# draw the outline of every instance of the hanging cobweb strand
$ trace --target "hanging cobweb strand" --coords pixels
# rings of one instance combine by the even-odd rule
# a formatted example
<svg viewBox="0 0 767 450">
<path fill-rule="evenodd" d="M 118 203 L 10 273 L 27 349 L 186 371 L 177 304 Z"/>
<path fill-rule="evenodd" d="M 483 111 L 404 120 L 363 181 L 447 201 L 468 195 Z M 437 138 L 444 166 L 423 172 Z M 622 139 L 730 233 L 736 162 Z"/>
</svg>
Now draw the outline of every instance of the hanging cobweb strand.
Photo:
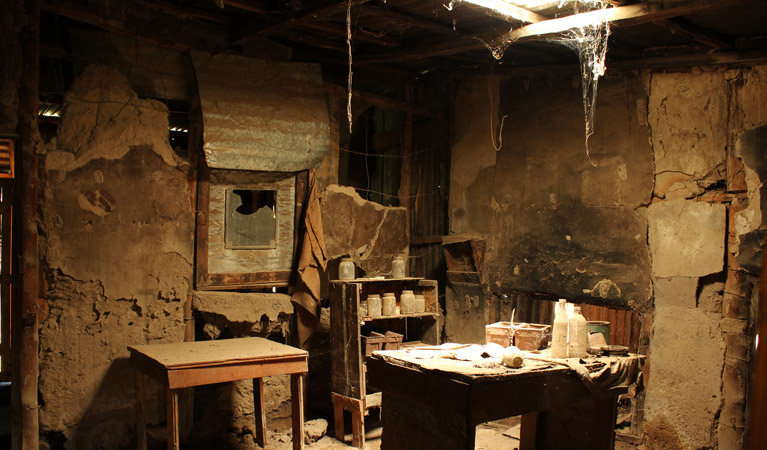
<svg viewBox="0 0 767 450">
<path fill-rule="evenodd" d="M 610 32 L 610 25 L 608 21 L 602 21 L 580 28 L 575 28 L 567 31 L 563 38 L 553 40 L 575 51 L 579 58 L 581 73 L 581 78 L 583 97 L 585 133 L 585 146 L 588 159 L 594 165 L 590 155 L 589 139 L 593 133 L 594 127 L 595 107 L 597 95 L 599 77 L 604 75 L 606 68 L 606 61 L 607 45 Z M 604 9 L 611 5 L 606 2 L 597 1 L 586 2 L 589 4 Z"/>
<path fill-rule="evenodd" d="M 347 101 L 347 117 L 350 134 L 352 131 L 352 124 L 353 120 L 352 113 L 352 44 L 351 21 L 351 8 L 352 0 L 348 0 L 347 7 L 346 23 L 348 55 L 348 84 L 347 88 L 348 92 Z"/>
</svg>

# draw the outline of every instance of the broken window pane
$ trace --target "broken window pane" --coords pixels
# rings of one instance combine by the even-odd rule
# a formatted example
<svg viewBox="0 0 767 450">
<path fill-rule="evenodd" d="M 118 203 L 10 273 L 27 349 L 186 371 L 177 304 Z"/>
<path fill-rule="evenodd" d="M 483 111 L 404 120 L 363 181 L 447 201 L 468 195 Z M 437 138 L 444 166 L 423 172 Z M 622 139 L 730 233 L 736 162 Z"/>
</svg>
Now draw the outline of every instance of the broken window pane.
<svg viewBox="0 0 767 450">
<path fill-rule="evenodd" d="M 234 249 L 276 248 L 277 221 L 276 216 L 276 190 L 262 190 L 228 189 L 226 202 L 227 213 L 225 227 L 225 248 Z"/>
</svg>

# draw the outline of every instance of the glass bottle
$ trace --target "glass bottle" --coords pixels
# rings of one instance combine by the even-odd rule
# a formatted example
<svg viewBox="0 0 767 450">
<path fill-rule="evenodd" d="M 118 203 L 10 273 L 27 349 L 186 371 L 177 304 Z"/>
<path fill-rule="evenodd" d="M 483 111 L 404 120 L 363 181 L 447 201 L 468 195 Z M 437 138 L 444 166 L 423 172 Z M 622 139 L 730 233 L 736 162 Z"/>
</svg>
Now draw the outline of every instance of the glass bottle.
<svg viewBox="0 0 767 450">
<path fill-rule="evenodd" d="M 396 314 L 396 298 L 394 293 L 384 293 L 382 301 L 382 316 L 391 316 Z"/>
<path fill-rule="evenodd" d="M 392 265 L 391 274 L 392 278 L 405 278 L 405 263 L 403 258 L 397 255 L 392 261 Z"/>
<path fill-rule="evenodd" d="M 355 267 L 354 263 L 351 258 L 347 257 L 342 257 L 339 266 L 339 280 L 355 280 Z"/>
<path fill-rule="evenodd" d="M 586 356 L 588 352 L 588 327 L 587 322 L 581 312 L 581 306 L 575 306 L 573 315 L 568 322 L 568 356 L 572 358 L 581 358 Z"/>
<path fill-rule="evenodd" d="M 380 317 L 382 314 L 382 300 L 379 294 L 370 294 L 367 298 L 367 310 L 368 316 L 373 317 Z"/>
<path fill-rule="evenodd" d="M 554 321 L 552 331 L 552 337 L 551 356 L 554 358 L 567 358 L 568 347 L 567 343 L 568 335 L 567 303 L 565 299 L 560 299 L 556 306 Z"/>
<path fill-rule="evenodd" d="M 424 313 L 425 311 L 425 298 L 423 294 L 417 294 L 416 293 L 414 303 L 415 305 L 414 310 L 415 308 L 415 313 Z"/>
<path fill-rule="evenodd" d="M 412 314 L 416 312 L 415 307 L 415 296 L 412 290 L 403 290 L 400 298 L 401 314 Z"/>
</svg>

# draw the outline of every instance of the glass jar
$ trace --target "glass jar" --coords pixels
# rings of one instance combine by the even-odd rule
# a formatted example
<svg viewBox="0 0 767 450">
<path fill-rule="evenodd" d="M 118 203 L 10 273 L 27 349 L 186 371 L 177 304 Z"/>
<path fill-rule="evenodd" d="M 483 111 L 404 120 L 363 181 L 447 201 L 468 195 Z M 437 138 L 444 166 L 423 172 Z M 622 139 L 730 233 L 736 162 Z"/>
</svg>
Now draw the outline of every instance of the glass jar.
<svg viewBox="0 0 767 450">
<path fill-rule="evenodd" d="M 368 308 L 368 304 L 367 300 L 360 301 L 358 316 L 361 317 L 366 317 L 369 315 L 367 314 Z"/>
<path fill-rule="evenodd" d="M 379 294 L 370 294 L 367 298 L 367 312 L 369 317 L 380 317 L 382 314 L 382 300 Z"/>
<path fill-rule="evenodd" d="M 404 314 L 411 314 L 415 313 L 415 297 L 412 290 L 403 290 L 400 297 L 401 313 Z"/>
<path fill-rule="evenodd" d="M 355 267 L 354 263 L 351 258 L 347 257 L 342 257 L 339 266 L 339 280 L 355 280 Z"/>
<path fill-rule="evenodd" d="M 392 261 L 392 265 L 391 274 L 392 278 L 405 278 L 405 262 L 402 257 L 396 256 Z"/>
<path fill-rule="evenodd" d="M 396 298 L 394 293 L 385 293 L 382 302 L 382 316 L 389 316 L 396 315 Z"/>
<path fill-rule="evenodd" d="M 425 311 L 425 298 L 423 294 L 416 294 L 415 297 L 414 301 L 414 305 L 415 313 L 424 313 Z"/>
</svg>

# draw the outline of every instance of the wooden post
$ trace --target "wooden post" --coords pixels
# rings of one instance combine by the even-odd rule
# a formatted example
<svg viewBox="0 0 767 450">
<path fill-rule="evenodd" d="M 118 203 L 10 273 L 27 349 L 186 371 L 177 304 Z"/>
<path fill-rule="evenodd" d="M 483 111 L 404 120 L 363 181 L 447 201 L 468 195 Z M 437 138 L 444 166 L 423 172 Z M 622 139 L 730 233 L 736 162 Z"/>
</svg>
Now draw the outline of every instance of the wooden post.
<svg viewBox="0 0 767 450">
<path fill-rule="evenodd" d="M 253 384 L 254 404 L 254 411 L 255 431 L 254 429 L 256 443 L 263 448 L 266 448 L 265 423 L 264 392 L 263 378 L 252 379 Z"/>
<path fill-rule="evenodd" d="M 166 388 L 166 400 L 167 442 L 167 450 L 179 450 L 180 448 L 178 417 L 178 389 L 174 389 Z"/>
<path fill-rule="evenodd" d="M 25 0 L 24 5 L 24 22 L 19 35 L 22 59 L 22 74 L 19 89 L 19 117 L 17 130 L 20 140 L 20 152 L 21 170 L 17 171 L 19 175 L 16 206 L 20 212 L 15 234 L 21 238 L 16 247 L 19 260 L 14 261 L 14 273 L 21 274 L 20 283 L 14 283 L 14 297 L 17 302 L 15 307 L 13 328 L 14 378 L 14 415 L 16 419 L 12 444 L 14 449 L 39 449 L 38 386 L 38 301 L 39 295 L 37 209 L 38 172 L 37 149 L 40 143 L 37 121 L 39 106 L 39 26 L 40 0 Z"/>
<path fill-rule="evenodd" d="M 293 450 L 303 450 L 304 446 L 304 419 L 303 414 L 304 410 L 303 397 L 303 374 L 299 373 L 291 374 L 291 392 L 292 414 Z"/>
<path fill-rule="evenodd" d="M 136 429 L 138 446 L 138 450 L 147 450 L 146 429 L 145 401 L 146 397 L 145 390 L 145 381 L 143 373 L 135 369 L 136 403 L 137 427 Z"/>
</svg>

